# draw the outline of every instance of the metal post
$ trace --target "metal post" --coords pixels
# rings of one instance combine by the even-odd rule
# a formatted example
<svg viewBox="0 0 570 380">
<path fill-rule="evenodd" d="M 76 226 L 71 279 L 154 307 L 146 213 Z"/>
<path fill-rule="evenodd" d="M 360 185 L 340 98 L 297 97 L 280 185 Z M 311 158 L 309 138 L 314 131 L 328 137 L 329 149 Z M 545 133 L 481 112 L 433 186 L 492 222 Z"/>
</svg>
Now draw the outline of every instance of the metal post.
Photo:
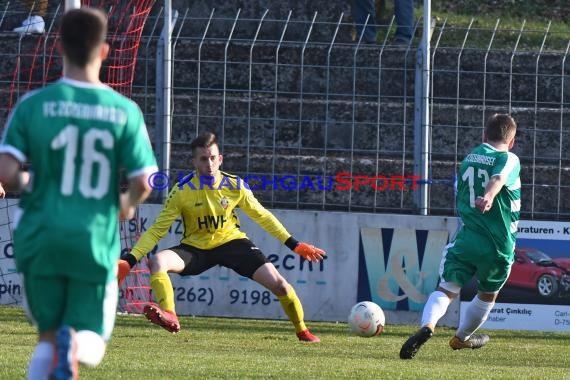
<svg viewBox="0 0 570 380">
<path fill-rule="evenodd" d="M 561 73 L 560 108 L 560 122 L 559 137 L 560 145 L 559 143 L 558 162 L 558 180 L 557 187 L 558 191 L 557 200 L 557 214 L 561 214 L 562 195 L 563 197 L 562 191 L 563 187 L 562 176 L 563 172 L 562 165 L 563 156 L 564 152 L 562 147 L 566 145 L 564 122 L 565 106 L 564 108 L 565 100 L 565 94 L 564 90 L 565 88 L 566 70 L 566 66 L 567 58 L 570 52 L 570 41 L 569 39 L 561 64 Z"/>
<path fill-rule="evenodd" d="M 229 60 L 228 55 L 228 50 L 241 13 L 241 9 L 238 9 L 237 13 L 224 48 L 224 57 L 223 80 L 222 107 L 221 124 L 221 132 L 218 136 L 218 140 L 220 143 L 220 147 L 223 153 L 223 149 L 225 142 L 225 127 L 227 95 L 227 69 Z"/>
<path fill-rule="evenodd" d="M 383 134 L 381 129 L 382 115 L 382 92 L 384 88 L 382 83 L 383 75 L 382 77 L 383 56 L 389 35 L 389 31 L 392 30 L 395 18 L 394 15 L 391 20 L 378 53 L 378 57 L 377 72 L 378 76 L 377 99 L 376 101 L 377 105 L 376 132 L 376 151 L 375 174 L 380 174 L 380 151 L 381 137 Z M 378 191 L 374 191 L 373 210 L 374 212 L 376 210 L 378 203 Z M 403 138 L 405 141 L 405 133 Z"/>
<path fill-rule="evenodd" d="M 340 28 L 342 24 L 342 20 L 344 19 L 344 13 L 341 13 L 340 17 L 337 22 L 333 36 L 327 51 L 326 66 L 326 80 L 325 103 L 325 125 L 323 147 L 323 178 L 326 178 L 327 173 L 328 149 L 329 130 L 330 120 L 330 100 L 329 102 L 331 76 L 330 72 L 331 64 L 331 53 L 334 46 Z M 321 206 L 324 211 L 326 202 L 326 196 L 327 190 L 322 190 L 322 202 Z"/>
<path fill-rule="evenodd" d="M 531 214 L 534 219 L 535 207 L 536 177 L 537 168 L 536 163 L 536 158 L 538 154 L 539 156 L 537 145 L 537 131 L 539 127 L 538 122 L 539 117 L 538 115 L 539 95 L 538 97 L 539 79 L 539 62 L 543 52 L 551 26 L 551 22 L 550 20 L 545 31 L 541 45 L 536 59 L 535 74 L 534 105 L 534 122 L 533 135 L 532 142 L 533 140 L 532 149 L 533 152 L 532 157 L 532 185 L 531 210 Z"/>
<path fill-rule="evenodd" d="M 164 10 L 164 18 L 162 56 L 163 67 L 162 80 L 162 88 L 157 87 L 157 92 L 162 91 L 162 128 L 163 140 L 161 145 L 163 149 L 159 149 L 161 156 L 161 162 L 160 166 L 162 171 L 170 176 L 170 162 L 171 140 L 171 123 L 172 119 L 171 110 L 171 89 L 172 83 L 171 79 L 172 59 L 171 45 L 172 23 L 172 4 L 171 0 L 166 0 Z M 163 202 L 168 195 L 169 190 L 168 187 L 161 191 L 161 198 Z"/>
<path fill-rule="evenodd" d="M 196 114 L 195 131 L 196 135 L 198 134 L 200 121 L 200 107 L 201 85 L 201 78 L 202 48 L 209 30 L 210 25 L 211 25 L 215 10 L 215 7 L 211 11 L 207 24 L 205 28 L 200 42 L 198 47 L 197 62 L 197 74 L 196 97 Z"/>
<path fill-rule="evenodd" d="M 273 116 L 273 125 L 272 148 L 272 166 L 271 173 L 274 179 L 275 178 L 276 172 L 276 153 L 277 139 L 278 117 L 278 107 L 279 71 L 280 64 L 279 61 L 279 54 L 292 14 L 292 10 L 290 10 L 282 30 L 280 38 L 275 51 L 274 91 L 273 98 L 274 103 Z M 273 207 L 275 198 L 275 190 L 272 186 L 271 193 L 270 207 Z"/>
<path fill-rule="evenodd" d="M 166 35 L 171 36 L 173 28 L 178 16 L 178 12 L 174 10 L 170 32 L 168 33 L 165 25 L 164 25 L 157 43 L 156 55 L 155 82 L 155 108 L 158 112 L 155 112 L 155 129 L 154 138 L 155 154 L 160 171 L 168 174 L 170 168 L 164 165 L 169 165 L 169 158 L 165 156 L 165 142 L 170 140 L 169 135 L 166 131 L 165 117 L 165 113 L 160 111 L 167 110 L 165 103 L 166 98 L 163 95 L 166 77 L 165 73 L 166 67 L 165 53 Z M 167 195 L 168 187 L 160 192 L 160 200 L 163 201 Z M 166 112 L 167 116 L 171 113 Z M 172 130 L 169 126 L 168 131 Z"/>
<path fill-rule="evenodd" d="M 370 14 L 368 14 L 365 21 L 364 25 L 357 43 L 354 49 L 352 64 L 352 101 L 351 108 L 352 106 L 351 117 L 351 127 L 350 150 L 350 167 L 349 171 L 353 176 L 354 164 L 355 160 L 354 158 L 356 125 L 356 96 L 357 86 L 356 82 L 357 70 L 357 55 L 362 42 L 363 35 L 366 28 L 368 24 L 370 18 Z M 352 185 L 348 191 L 348 211 L 351 212 L 352 200 Z"/>
<path fill-rule="evenodd" d="M 162 94 L 164 86 L 163 80 L 164 80 L 164 32 L 163 32 L 158 40 L 156 52 L 155 85 L 155 90 L 156 94 L 155 99 L 155 127 L 154 138 L 155 154 L 157 162 L 159 165 L 159 170 L 164 172 L 165 168 L 163 166 L 164 148 L 163 143 L 165 139 L 162 110 L 164 109 L 164 100 Z M 160 200 L 164 199 L 162 191 L 160 195 Z"/>
<path fill-rule="evenodd" d="M 248 105 L 247 128 L 246 151 L 246 175 L 250 174 L 250 163 L 251 159 L 250 155 L 251 139 L 251 131 L 252 127 L 251 122 L 252 117 L 251 116 L 252 99 L 253 95 L 252 87 L 253 69 L 254 64 L 253 61 L 253 57 L 254 47 L 256 43 L 264 21 L 270 9 L 266 9 L 262 16 L 260 20 L 255 34 L 251 44 L 249 58 L 249 67 L 248 90 Z"/>
<path fill-rule="evenodd" d="M 431 0 L 424 0 L 423 25 L 423 34 L 420 46 L 417 56 L 415 91 L 415 120 L 414 133 L 415 137 L 414 160 L 414 173 L 418 173 L 421 177 L 419 184 L 419 188 L 416 198 L 416 205 L 420 215 L 427 215 L 429 203 L 429 166 L 431 142 L 431 127 L 429 123 L 430 118 L 429 114 L 430 64 L 431 11 Z"/>
<path fill-rule="evenodd" d="M 298 146 L 297 165 L 297 180 L 300 180 L 301 176 L 301 167 L 302 139 L 303 111 L 303 98 L 304 96 L 303 87 L 305 75 L 305 53 L 318 13 L 314 12 L 313 18 L 310 25 L 305 38 L 301 51 L 300 74 L 299 87 L 299 110 L 298 133 L 297 142 Z M 296 200 L 297 208 L 299 208 L 300 198 L 300 187 L 298 187 L 296 193 Z"/>
</svg>

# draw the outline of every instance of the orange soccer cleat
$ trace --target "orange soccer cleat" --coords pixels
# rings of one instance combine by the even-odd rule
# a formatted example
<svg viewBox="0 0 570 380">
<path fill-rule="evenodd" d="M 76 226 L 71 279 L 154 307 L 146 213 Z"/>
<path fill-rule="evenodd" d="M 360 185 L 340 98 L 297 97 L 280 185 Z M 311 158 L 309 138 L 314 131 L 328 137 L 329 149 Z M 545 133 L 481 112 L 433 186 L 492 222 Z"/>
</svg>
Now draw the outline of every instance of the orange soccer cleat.
<svg viewBox="0 0 570 380">
<path fill-rule="evenodd" d="M 179 321 L 175 313 L 174 312 L 164 311 L 157 306 L 148 304 L 143 307 L 143 313 L 149 321 L 153 323 L 162 327 L 168 331 L 172 333 L 178 333 L 181 329 Z"/>
<path fill-rule="evenodd" d="M 296 334 L 299 340 L 305 342 L 314 343 L 318 343 L 320 342 L 320 338 L 314 335 L 307 329 Z"/>
</svg>

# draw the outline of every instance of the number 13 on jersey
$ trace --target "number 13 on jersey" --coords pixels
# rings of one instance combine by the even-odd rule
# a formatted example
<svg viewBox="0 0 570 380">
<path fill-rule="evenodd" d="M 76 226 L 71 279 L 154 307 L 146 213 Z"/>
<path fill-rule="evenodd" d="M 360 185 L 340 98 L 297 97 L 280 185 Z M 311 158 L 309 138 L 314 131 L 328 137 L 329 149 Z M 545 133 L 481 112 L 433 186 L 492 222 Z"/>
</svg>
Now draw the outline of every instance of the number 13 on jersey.
<svg viewBox="0 0 570 380">
<path fill-rule="evenodd" d="M 475 202 L 476 196 L 482 196 L 487 185 L 489 181 L 489 175 L 487 171 L 478 167 L 477 172 L 477 176 L 475 176 L 475 169 L 473 166 L 469 166 L 465 171 L 462 176 L 462 180 L 467 182 L 469 190 L 469 197 L 470 205 L 473 209 L 475 206 Z M 484 191 L 480 192 L 481 188 Z"/>
</svg>

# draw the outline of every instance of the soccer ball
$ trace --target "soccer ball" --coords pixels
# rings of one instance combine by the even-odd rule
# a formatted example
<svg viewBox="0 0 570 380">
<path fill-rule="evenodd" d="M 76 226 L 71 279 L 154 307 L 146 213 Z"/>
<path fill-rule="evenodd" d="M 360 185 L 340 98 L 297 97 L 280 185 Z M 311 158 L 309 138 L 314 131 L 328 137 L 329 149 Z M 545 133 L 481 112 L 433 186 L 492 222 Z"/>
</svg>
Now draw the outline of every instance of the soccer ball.
<svg viewBox="0 0 570 380">
<path fill-rule="evenodd" d="M 353 306 L 348 317 L 348 323 L 352 332 L 363 337 L 370 337 L 378 335 L 382 332 L 385 324 L 385 316 L 381 307 L 373 302 L 367 301 L 362 301 Z"/>
</svg>

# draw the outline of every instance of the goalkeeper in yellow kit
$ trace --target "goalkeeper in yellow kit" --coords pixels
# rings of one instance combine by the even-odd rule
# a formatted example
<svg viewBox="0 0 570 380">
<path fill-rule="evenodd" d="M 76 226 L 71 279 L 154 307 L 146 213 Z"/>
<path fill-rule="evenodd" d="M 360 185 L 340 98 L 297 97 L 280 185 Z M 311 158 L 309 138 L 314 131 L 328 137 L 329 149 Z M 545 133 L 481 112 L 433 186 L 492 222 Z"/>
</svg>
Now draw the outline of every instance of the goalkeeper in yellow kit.
<svg viewBox="0 0 570 380">
<path fill-rule="evenodd" d="M 150 304 L 144 307 L 143 312 L 148 320 L 175 334 L 181 329 L 175 310 L 174 293 L 168 272 L 177 273 L 183 276 L 199 274 L 217 265 L 228 267 L 242 276 L 250 278 L 262 285 L 277 296 L 286 314 L 294 325 L 299 340 L 309 342 L 320 342 L 319 338 L 311 333 L 305 325 L 302 305 L 293 288 L 259 249 L 251 242 L 240 228 L 235 208 L 239 207 L 263 228 L 295 252 L 310 261 L 318 262 L 326 255 L 324 251 L 309 244 L 296 241 L 274 215 L 261 205 L 240 177 L 219 171 L 223 159 L 215 135 L 211 133 L 204 133 L 191 142 L 192 160 L 195 169 L 187 183 L 177 184 L 171 191 L 160 213 L 153 224 L 141 237 L 130 253 L 123 255 L 119 263 L 119 281 L 123 280 L 131 268 L 143 257 L 164 237 L 174 220 L 181 216 L 184 224 L 184 234 L 179 245 L 160 251 L 149 259 L 151 275 L 150 279 L 152 290 L 160 308 Z"/>
</svg>

